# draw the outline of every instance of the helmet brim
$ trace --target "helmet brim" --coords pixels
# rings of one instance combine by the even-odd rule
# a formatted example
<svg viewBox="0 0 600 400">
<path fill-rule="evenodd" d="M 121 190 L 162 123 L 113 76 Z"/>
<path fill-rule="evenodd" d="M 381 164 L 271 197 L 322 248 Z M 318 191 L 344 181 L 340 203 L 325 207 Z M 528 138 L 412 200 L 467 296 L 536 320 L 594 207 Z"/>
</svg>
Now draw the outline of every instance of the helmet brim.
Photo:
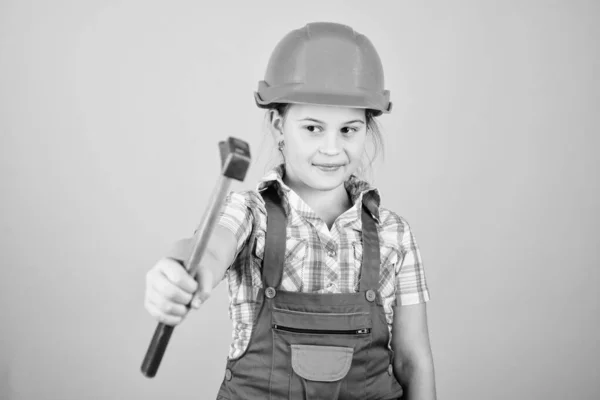
<svg viewBox="0 0 600 400">
<path fill-rule="evenodd" d="M 280 96 L 275 96 L 269 99 L 262 99 L 257 91 L 254 95 L 257 106 L 261 108 L 270 108 L 270 104 L 277 103 L 306 104 L 369 109 L 374 111 L 376 116 L 386 113 L 390 113 L 392 107 L 392 103 L 384 97 L 389 94 L 385 93 L 377 99 L 362 93 L 323 93 L 311 91 L 296 91 Z"/>
</svg>

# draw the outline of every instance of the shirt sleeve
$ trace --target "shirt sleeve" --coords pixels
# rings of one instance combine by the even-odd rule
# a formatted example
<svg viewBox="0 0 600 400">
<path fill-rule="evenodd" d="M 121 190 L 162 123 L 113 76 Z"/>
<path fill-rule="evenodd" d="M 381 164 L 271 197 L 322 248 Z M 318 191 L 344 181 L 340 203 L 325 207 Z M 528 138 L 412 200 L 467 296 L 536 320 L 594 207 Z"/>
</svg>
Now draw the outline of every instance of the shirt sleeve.
<svg viewBox="0 0 600 400">
<path fill-rule="evenodd" d="M 231 192 L 226 199 L 219 218 L 218 224 L 223 227 L 231 231 L 235 236 L 237 243 L 236 257 L 243 248 L 251 233 L 253 224 L 253 215 L 248 205 L 247 198 L 244 194 L 233 192 Z"/>
<path fill-rule="evenodd" d="M 247 204 L 246 196 L 241 193 L 231 192 L 226 198 L 222 209 L 218 218 L 217 224 L 229 230 L 235 237 L 237 244 L 236 257 L 242 249 L 252 230 L 253 220 L 253 216 L 251 211 Z M 188 259 L 193 245 L 193 238 L 186 238 L 175 242 L 169 251 L 167 252 L 166 257 L 174 259 L 183 262 Z M 198 231 L 198 226 L 194 233 Z"/>
<path fill-rule="evenodd" d="M 401 250 L 402 256 L 396 267 L 396 286 L 398 306 L 418 304 L 429 301 L 430 295 L 427 284 L 422 260 L 418 245 L 408 223 L 404 219 L 400 218 Z"/>
</svg>

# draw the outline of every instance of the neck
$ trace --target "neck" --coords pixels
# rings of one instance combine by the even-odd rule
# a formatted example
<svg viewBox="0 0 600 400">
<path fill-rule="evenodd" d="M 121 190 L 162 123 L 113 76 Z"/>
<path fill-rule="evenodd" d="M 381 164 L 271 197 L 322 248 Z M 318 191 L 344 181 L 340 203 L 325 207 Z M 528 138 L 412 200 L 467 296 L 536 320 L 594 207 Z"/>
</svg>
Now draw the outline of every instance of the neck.
<svg viewBox="0 0 600 400">
<path fill-rule="evenodd" d="M 343 184 L 332 190 L 316 190 L 301 183 L 291 180 L 286 175 L 283 180 L 285 184 L 293 190 L 326 224 L 330 229 L 337 217 L 353 206 L 344 185 Z"/>
</svg>

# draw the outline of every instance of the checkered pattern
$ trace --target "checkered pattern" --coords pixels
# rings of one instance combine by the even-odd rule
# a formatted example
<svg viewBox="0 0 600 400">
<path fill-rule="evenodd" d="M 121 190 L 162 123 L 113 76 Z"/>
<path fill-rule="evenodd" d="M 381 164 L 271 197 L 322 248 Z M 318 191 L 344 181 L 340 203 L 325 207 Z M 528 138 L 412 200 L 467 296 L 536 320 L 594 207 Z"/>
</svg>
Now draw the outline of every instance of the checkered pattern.
<svg viewBox="0 0 600 400">
<path fill-rule="evenodd" d="M 255 307 L 258 291 L 262 286 L 261 268 L 265 244 L 266 218 L 265 204 L 259 192 L 276 182 L 288 218 L 287 225 L 286 251 L 281 286 L 283 290 L 316 293 L 346 293 L 358 291 L 358 287 L 362 256 L 361 227 L 361 206 L 364 196 L 367 208 L 377 221 L 381 248 L 380 292 L 390 332 L 393 319 L 393 305 L 396 298 L 399 306 L 429 301 L 429 294 L 419 251 L 413 235 L 406 221 L 391 211 L 379 206 L 380 198 L 378 190 L 353 176 L 344 185 L 355 205 L 338 217 L 330 231 L 326 225 L 297 194 L 283 183 L 284 167 L 281 165 L 268 173 L 259 183 L 256 191 L 232 192 L 227 198 L 218 223 L 232 231 L 238 242 L 238 256 L 226 273 L 230 299 L 229 315 L 233 323 L 233 339 L 228 357 L 234 359 L 242 355 L 250 340 L 253 319 L 258 311 Z"/>
</svg>

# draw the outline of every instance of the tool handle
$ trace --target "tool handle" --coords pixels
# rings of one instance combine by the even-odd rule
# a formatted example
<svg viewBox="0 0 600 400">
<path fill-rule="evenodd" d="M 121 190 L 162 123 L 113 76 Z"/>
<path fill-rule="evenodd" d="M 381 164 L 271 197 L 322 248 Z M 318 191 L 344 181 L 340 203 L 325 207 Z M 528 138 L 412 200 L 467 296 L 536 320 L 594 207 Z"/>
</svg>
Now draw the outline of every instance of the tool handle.
<svg viewBox="0 0 600 400">
<path fill-rule="evenodd" d="M 175 327 L 160 322 L 157 326 L 150 344 L 142 364 L 141 371 L 146 377 L 151 378 L 155 376 L 159 367 L 173 331 Z"/>
<path fill-rule="evenodd" d="M 212 195 L 200 225 L 195 234 L 193 247 L 189 258 L 185 266 L 187 271 L 192 277 L 196 276 L 198 266 L 201 260 L 216 222 L 230 183 L 230 179 L 223 176 L 220 176 Z M 174 328 L 175 327 L 159 323 L 156 329 L 142 365 L 142 372 L 146 377 L 150 378 L 154 377 L 158 369 Z"/>
<path fill-rule="evenodd" d="M 193 247 L 190 256 L 184 266 L 191 277 L 195 278 L 198 271 L 199 265 L 215 225 L 229 186 L 232 179 L 243 181 L 250 164 L 250 150 L 246 142 L 231 137 L 226 141 L 219 142 L 222 171 L 199 227 L 194 235 Z M 155 377 L 175 326 L 159 323 L 154 334 L 141 367 L 142 372 L 147 378 Z"/>
</svg>

